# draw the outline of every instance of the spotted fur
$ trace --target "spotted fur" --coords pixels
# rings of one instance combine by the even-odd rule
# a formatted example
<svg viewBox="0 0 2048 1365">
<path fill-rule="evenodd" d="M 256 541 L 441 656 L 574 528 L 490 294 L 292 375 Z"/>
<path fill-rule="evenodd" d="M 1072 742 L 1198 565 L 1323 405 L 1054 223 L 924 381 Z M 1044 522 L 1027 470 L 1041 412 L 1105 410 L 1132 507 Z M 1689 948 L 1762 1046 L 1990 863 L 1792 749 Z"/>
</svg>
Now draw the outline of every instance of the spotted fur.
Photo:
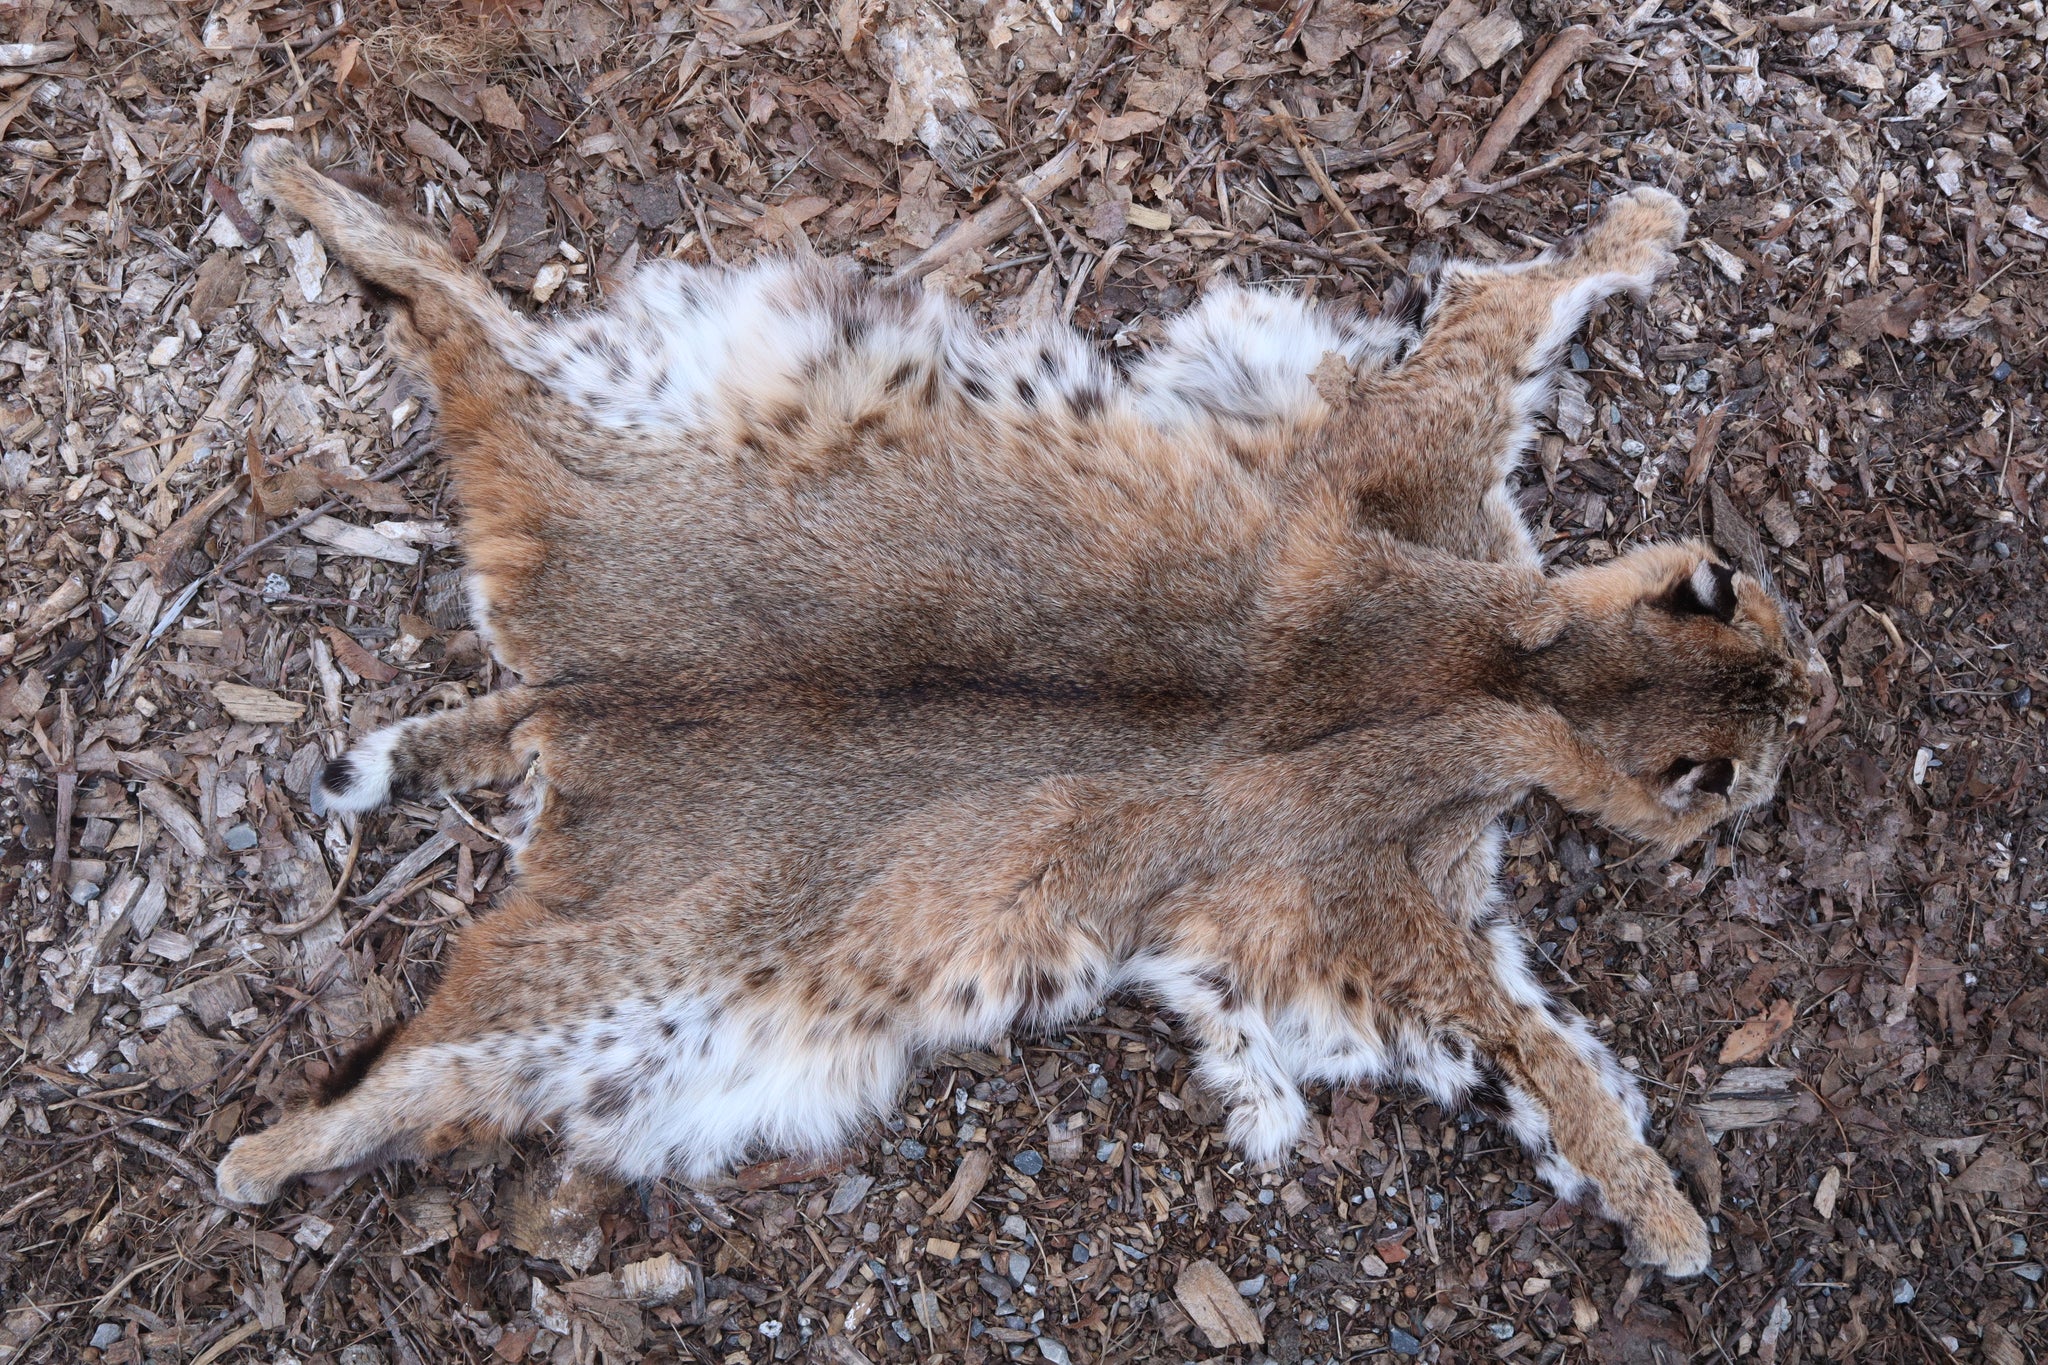
<svg viewBox="0 0 2048 1365">
<path fill-rule="evenodd" d="M 1347 319 L 1278 295 L 1226 289 L 1169 326 L 1166 344 L 1124 378 L 1065 330 L 984 337 L 946 302 L 814 263 L 645 272 L 608 311 L 546 327 L 517 316 L 425 235 L 268 141 L 251 147 L 257 189 L 314 224 L 351 269 L 397 298 L 393 337 L 435 386 L 477 597 L 518 688 L 368 737 L 320 785 L 328 809 L 365 810 L 398 786 L 450 789 L 534 769 L 537 800 L 514 891 L 460 941 L 439 990 L 347 1090 L 236 1143 L 218 1172 L 225 1196 L 263 1201 L 297 1175 L 419 1149 L 442 1124 L 558 1125 L 574 1160 L 627 1176 L 708 1175 L 754 1152 L 828 1150 L 888 1109 L 918 1056 L 1072 1021 L 1128 990 L 1179 1016 L 1200 1076 L 1228 1103 L 1228 1137 L 1253 1159 L 1283 1160 L 1302 1130 L 1304 1082 L 1410 1081 L 1444 1104 L 1491 1103 L 1561 1192 L 1585 1195 L 1626 1226 L 1636 1258 L 1683 1275 L 1706 1265 L 1706 1230 L 1644 1138 L 1641 1095 L 1588 1027 L 1544 992 L 1494 894 L 1500 814 L 1536 788 L 1625 832 L 1673 846 L 1770 795 L 1805 691 L 1768 595 L 1695 544 L 1654 545 L 1602 566 L 1546 576 L 1505 487 L 1563 342 L 1598 297 L 1650 287 L 1684 226 L 1676 201 L 1654 190 L 1621 195 L 1577 242 L 1518 267 L 1438 266 L 1384 318 Z"/>
</svg>

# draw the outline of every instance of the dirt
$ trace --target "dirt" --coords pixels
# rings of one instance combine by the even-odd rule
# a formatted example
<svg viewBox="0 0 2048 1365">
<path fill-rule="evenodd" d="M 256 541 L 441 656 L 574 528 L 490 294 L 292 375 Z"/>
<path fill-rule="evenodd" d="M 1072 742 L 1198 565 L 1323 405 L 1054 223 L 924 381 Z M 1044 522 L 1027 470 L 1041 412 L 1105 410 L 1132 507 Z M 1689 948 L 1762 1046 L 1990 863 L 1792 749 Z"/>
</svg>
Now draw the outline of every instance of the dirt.
<svg viewBox="0 0 2048 1365">
<path fill-rule="evenodd" d="M 2048 186 L 2042 4 L 1701 5 L 1244 3 L 710 4 L 504 0 L 422 6 L 13 0 L 0 4 L 0 657 L 0 985 L 0 1361 L 205 1362 L 1143 1360 L 2026 1361 L 2040 1358 L 2048 1102 L 2048 448 L 2043 422 Z M 1624 183 L 1663 183 L 1694 207 L 1693 237 L 1668 288 L 1594 319 L 1525 482 L 1547 555 L 1597 560 L 1640 538 L 1700 532 L 1772 579 L 1810 631 L 1829 682 L 1776 803 L 1666 863 L 1538 802 L 1512 819 L 1505 886 L 1563 992 L 1644 1079 L 1658 1133 L 1716 1219 L 1714 1272 L 1679 1285 L 1632 1274 L 1607 1223 L 1549 1199 L 1500 1129 L 1396 1094 L 1318 1094 L 1313 1131 L 1284 1167 L 1249 1169 L 1232 1154 L 1167 1022 L 1130 1000 L 1083 1027 L 932 1062 L 868 1141 L 819 1168 L 769 1162 L 712 1189 L 561 1180 L 546 1137 L 323 1182 L 256 1213 L 218 1205 L 209 1172 L 233 1135 L 266 1124 L 357 1037 L 416 1008 L 454 934 L 504 887 L 503 792 L 371 818 L 352 869 L 348 828 L 310 815 L 306 781 L 347 735 L 494 684 L 464 611 L 443 483 L 417 395 L 389 366 L 372 309 L 307 234 L 239 198 L 241 146 L 270 130 L 389 183 L 529 306 L 572 308 L 655 255 L 706 263 L 803 249 L 920 274 L 998 322 L 1046 306 L 1127 354 L 1220 273 L 1372 305 L 1416 248 L 1511 260 L 1559 238 Z M 1481 176 L 1469 170 L 1547 48 L 1592 39 Z M 1022 214 L 1011 190 L 1073 143 L 1080 168 Z M 977 212 L 1020 223 L 968 252 L 946 239 Z M 1276 100 L 1329 181 L 1307 174 Z"/>
</svg>

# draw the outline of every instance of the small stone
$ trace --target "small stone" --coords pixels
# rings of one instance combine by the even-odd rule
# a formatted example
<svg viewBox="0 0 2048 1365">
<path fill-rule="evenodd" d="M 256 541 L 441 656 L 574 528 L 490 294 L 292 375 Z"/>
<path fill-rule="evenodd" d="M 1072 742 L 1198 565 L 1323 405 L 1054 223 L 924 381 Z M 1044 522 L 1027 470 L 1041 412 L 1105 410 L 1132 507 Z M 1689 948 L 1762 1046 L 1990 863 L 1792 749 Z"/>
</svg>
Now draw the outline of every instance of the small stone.
<svg viewBox="0 0 2048 1365">
<path fill-rule="evenodd" d="M 261 591 L 263 599 L 267 602 L 276 602 L 290 595 L 292 590 L 290 580 L 283 575 L 275 572 L 266 574 Z"/>
<path fill-rule="evenodd" d="M 1420 1355 L 1421 1343 L 1413 1334 L 1398 1327 L 1393 1327 L 1389 1333 L 1389 1347 L 1395 1354 L 1412 1357 Z"/>
<path fill-rule="evenodd" d="M 1044 1156 L 1035 1150 L 1027 1149 L 1013 1157 L 1010 1164 L 1020 1173 L 1028 1177 L 1036 1177 L 1044 1170 L 1045 1162 Z"/>
<path fill-rule="evenodd" d="M 1253 1298 L 1263 1292 L 1267 1284 L 1267 1277 L 1263 1274 L 1235 1283 L 1238 1293 L 1247 1298 Z"/>
<path fill-rule="evenodd" d="M 106 1322 L 100 1324 L 95 1330 L 90 1342 L 90 1346 L 103 1351 L 121 1339 L 124 1330 L 118 1323 Z"/>
<path fill-rule="evenodd" d="M 147 361 L 152 368 L 163 368 L 174 362 L 183 351 L 185 343 L 183 337 L 175 332 L 161 338 L 152 348 L 148 354 Z"/>
<path fill-rule="evenodd" d="M 913 1139 L 907 1139 L 898 1143 L 897 1149 L 899 1154 L 906 1159 L 914 1161 L 924 1159 L 928 1151 L 926 1145 Z"/>
<path fill-rule="evenodd" d="M 1893 1304 L 1902 1305 L 1913 1303 L 1917 1296 L 1917 1289 L 1910 1280 L 1901 1278 L 1897 1283 L 1894 1289 L 1892 1297 Z"/>
<path fill-rule="evenodd" d="M 246 823 L 236 825 L 227 830 L 223 836 L 223 842 L 230 851 L 241 852 L 254 848 L 258 842 L 258 833 Z"/>
<path fill-rule="evenodd" d="M 100 896 L 101 888 L 97 883 L 82 880 L 72 885 L 69 892 L 70 898 L 75 905 L 84 906 L 89 904 Z"/>
<path fill-rule="evenodd" d="M 1006 1259 L 1006 1272 L 1012 1284 L 1022 1286 L 1029 1274 L 1030 1266 L 1030 1256 L 1020 1252 L 1011 1252 Z"/>
<path fill-rule="evenodd" d="M 1040 1336 L 1035 1343 L 1041 1356 L 1052 1365 L 1071 1365 L 1071 1358 L 1066 1348 L 1052 1338 Z"/>
</svg>

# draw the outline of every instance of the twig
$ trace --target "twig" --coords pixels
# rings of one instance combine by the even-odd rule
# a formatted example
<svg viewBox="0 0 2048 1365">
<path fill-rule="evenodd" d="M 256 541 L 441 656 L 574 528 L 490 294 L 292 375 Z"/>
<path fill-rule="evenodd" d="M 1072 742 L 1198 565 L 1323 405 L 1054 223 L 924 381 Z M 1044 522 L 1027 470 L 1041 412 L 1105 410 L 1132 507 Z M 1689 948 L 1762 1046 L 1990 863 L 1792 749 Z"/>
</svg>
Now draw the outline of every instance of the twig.
<svg viewBox="0 0 2048 1365">
<path fill-rule="evenodd" d="M 1509 100 L 1466 165 L 1466 177 L 1483 182 L 1521 130 L 1550 97 L 1568 69 L 1598 40 L 1595 31 L 1587 25 L 1574 25 L 1561 31 L 1529 67 L 1514 95 Z"/>
<path fill-rule="evenodd" d="M 167 1146 L 152 1139 L 128 1131 L 124 1128 L 114 1128 L 112 1135 L 116 1141 L 133 1147 L 169 1166 L 193 1185 L 195 1192 L 212 1202 L 213 1182 L 186 1158 Z"/>
<path fill-rule="evenodd" d="M 274 937 L 286 938 L 295 937 L 331 915 L 341 903 L 357 862 L 361 845 L 363 821 L 358 819 L 351 837 L 343 866 L 337 878 L 332 891 L 319 910 L 297 920 L 285 922 L 265 922 L 259 926 L 261 932 Z"/>
<path fill-rule="evenodd" d="M 1460 203 L 1472 198 L 1506 191 L 1572 164 L 1599 157 L 1599 150 L 1578 150 L 1563 155 L 1490 183 L 1467 177 L 1459 191 L 1445 197 L 1445 204 Z"/>
<path fill-rule="evenodd" d="M 1295 256 L 1360 270 L 1372 269 L 1380 263 L 1347 255 L 1311 244 L 1291 242 L 1271 235 L 1247 233 L 1241 230 L 1225 236 L 1270 256 Z"/>
<path fill-rule="evenodd" d="M 1372 232 L 1364 227 L 1345 203 L 1293 118 L 1280 101 L 1276 100 L 1269 106 L 1281 129 L 1325 199 L 1337 214 L 1352 235 L 1385 264 L 1399 268 L 1399 263 L 1381 246 Z"/>
<path fill-rule="evenodd" d="M 75 812 L 75 798 L 78 775 L 75 759 L 75 723 L 72 715 L 69 689 L 59 688 L 59 731 L 55 747 L 56 773 L 56 804 L 53 851 L 49 879 L 52 891 L 60 896 L 67 895 L 70 869 L 70 828 Z"/>
<path fill-rule="evenodd" d="M 337 1269 L 344 1264 L 360 1239 L 370 1219 L 384 1201 L 384 1191 L 379 1188 L 361 1213 L 350 1233 L 340 1248 L 323 1269 L 305 1302 L 305 1307 L 298 1336 L 307 1337 L 306 1328 L 316 1322 L 317 1314 L 329 1281 Z"/>
<path fill-rule="evenodd" d="M 309 1006 L 332 979 L 345 959 L 345 952 L 363 932 L 384 918 L 388 912 L 441 874 L 431 870 L 384 898 L 355 925 L 346 932 L 309 981 L 303 994 L 286 1009 L 277 1021 L 251 1049 L 248 1056 L 230 1079 L 219 1086 L 216 1093 L 223 1096 L 233 1092 L 281 1037 L 289 1022 Z"/>
<path fill-rule="evenodd" d="M 1073 142 L 1008 188 L 995 200 L 894 272 L 897 280 L 920 279 L 951 260 L 1002 241 L 1030 218 L 1023 201 L 1039 201 L 1074 179 L 1082 169 L 1080 144 Z"/>
</svg>

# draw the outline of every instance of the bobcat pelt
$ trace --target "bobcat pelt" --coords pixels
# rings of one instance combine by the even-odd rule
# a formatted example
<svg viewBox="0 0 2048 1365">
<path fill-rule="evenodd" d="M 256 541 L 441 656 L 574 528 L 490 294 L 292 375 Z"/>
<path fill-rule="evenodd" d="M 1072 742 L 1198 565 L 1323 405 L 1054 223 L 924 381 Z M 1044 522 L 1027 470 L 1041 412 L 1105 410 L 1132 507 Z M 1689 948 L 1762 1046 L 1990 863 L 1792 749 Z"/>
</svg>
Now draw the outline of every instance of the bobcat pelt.
<svg viewBox="0 0 2048 1365">
<path fill-rule="evenodd" d="M 1707 1265 L 1707 1230 L 1643 1135 L 1647 1106 L 1604 1045 L 1539 985 L 1494 892 L 1501 814 L 1538 788 L 1622 832 L 1673 847 L 1770 796 L 1808 692 L 1768 593 L 1694 542 L 1652 545 L 1596 567 L 1546 575 L 1506 486 L 1563 343 L 1599 298 L 1652 286 L 1685 226 L 1678 202 L 1650 188 L 1617 196 L 1581 237 L 1520 266 L 1443 265 L 1410 282 L 1386 316 L 1345 320 L 1276 293 L 1218 290 L 1125 377 L 1065 328 L 986 336 L 937 298 L 814 263 L 643 270 L 605 311 L 544 326 L 517 315 L 431 238 L 268 140 L 249 149 L 257 189 L 313 225 L 366 286 L 393 300 L 393 340 L 432 384 L 462 515 L 476 616 L 519 686 L 370 734 L 323 774 L 316 803 L 336 812 L 537 774 L 514 890 L 462 937 L 438 991 L 342 1088 L 233 1147 L 218 1170 L 225 1196 L 262 1202 L 297 1175 L 421 1152 L 446 1125 L 558 1126 L 573 1161 L 630 1178 L 711 1174 L 753 1150 L 829 1151 L 891 1106 L 917 1057 L 1076 1019 L 1123 990 L 1174 1012 L 1247 1157 L 1283 1159 L 1304 1127 L 1303 1082 L 1410 1081 L 1445 1106 L 1474 1101 L 1501 1116 L 1555 1187 L 1624 1223 L 1637 1261 L 1687 1275 Z"/>
</svg>

